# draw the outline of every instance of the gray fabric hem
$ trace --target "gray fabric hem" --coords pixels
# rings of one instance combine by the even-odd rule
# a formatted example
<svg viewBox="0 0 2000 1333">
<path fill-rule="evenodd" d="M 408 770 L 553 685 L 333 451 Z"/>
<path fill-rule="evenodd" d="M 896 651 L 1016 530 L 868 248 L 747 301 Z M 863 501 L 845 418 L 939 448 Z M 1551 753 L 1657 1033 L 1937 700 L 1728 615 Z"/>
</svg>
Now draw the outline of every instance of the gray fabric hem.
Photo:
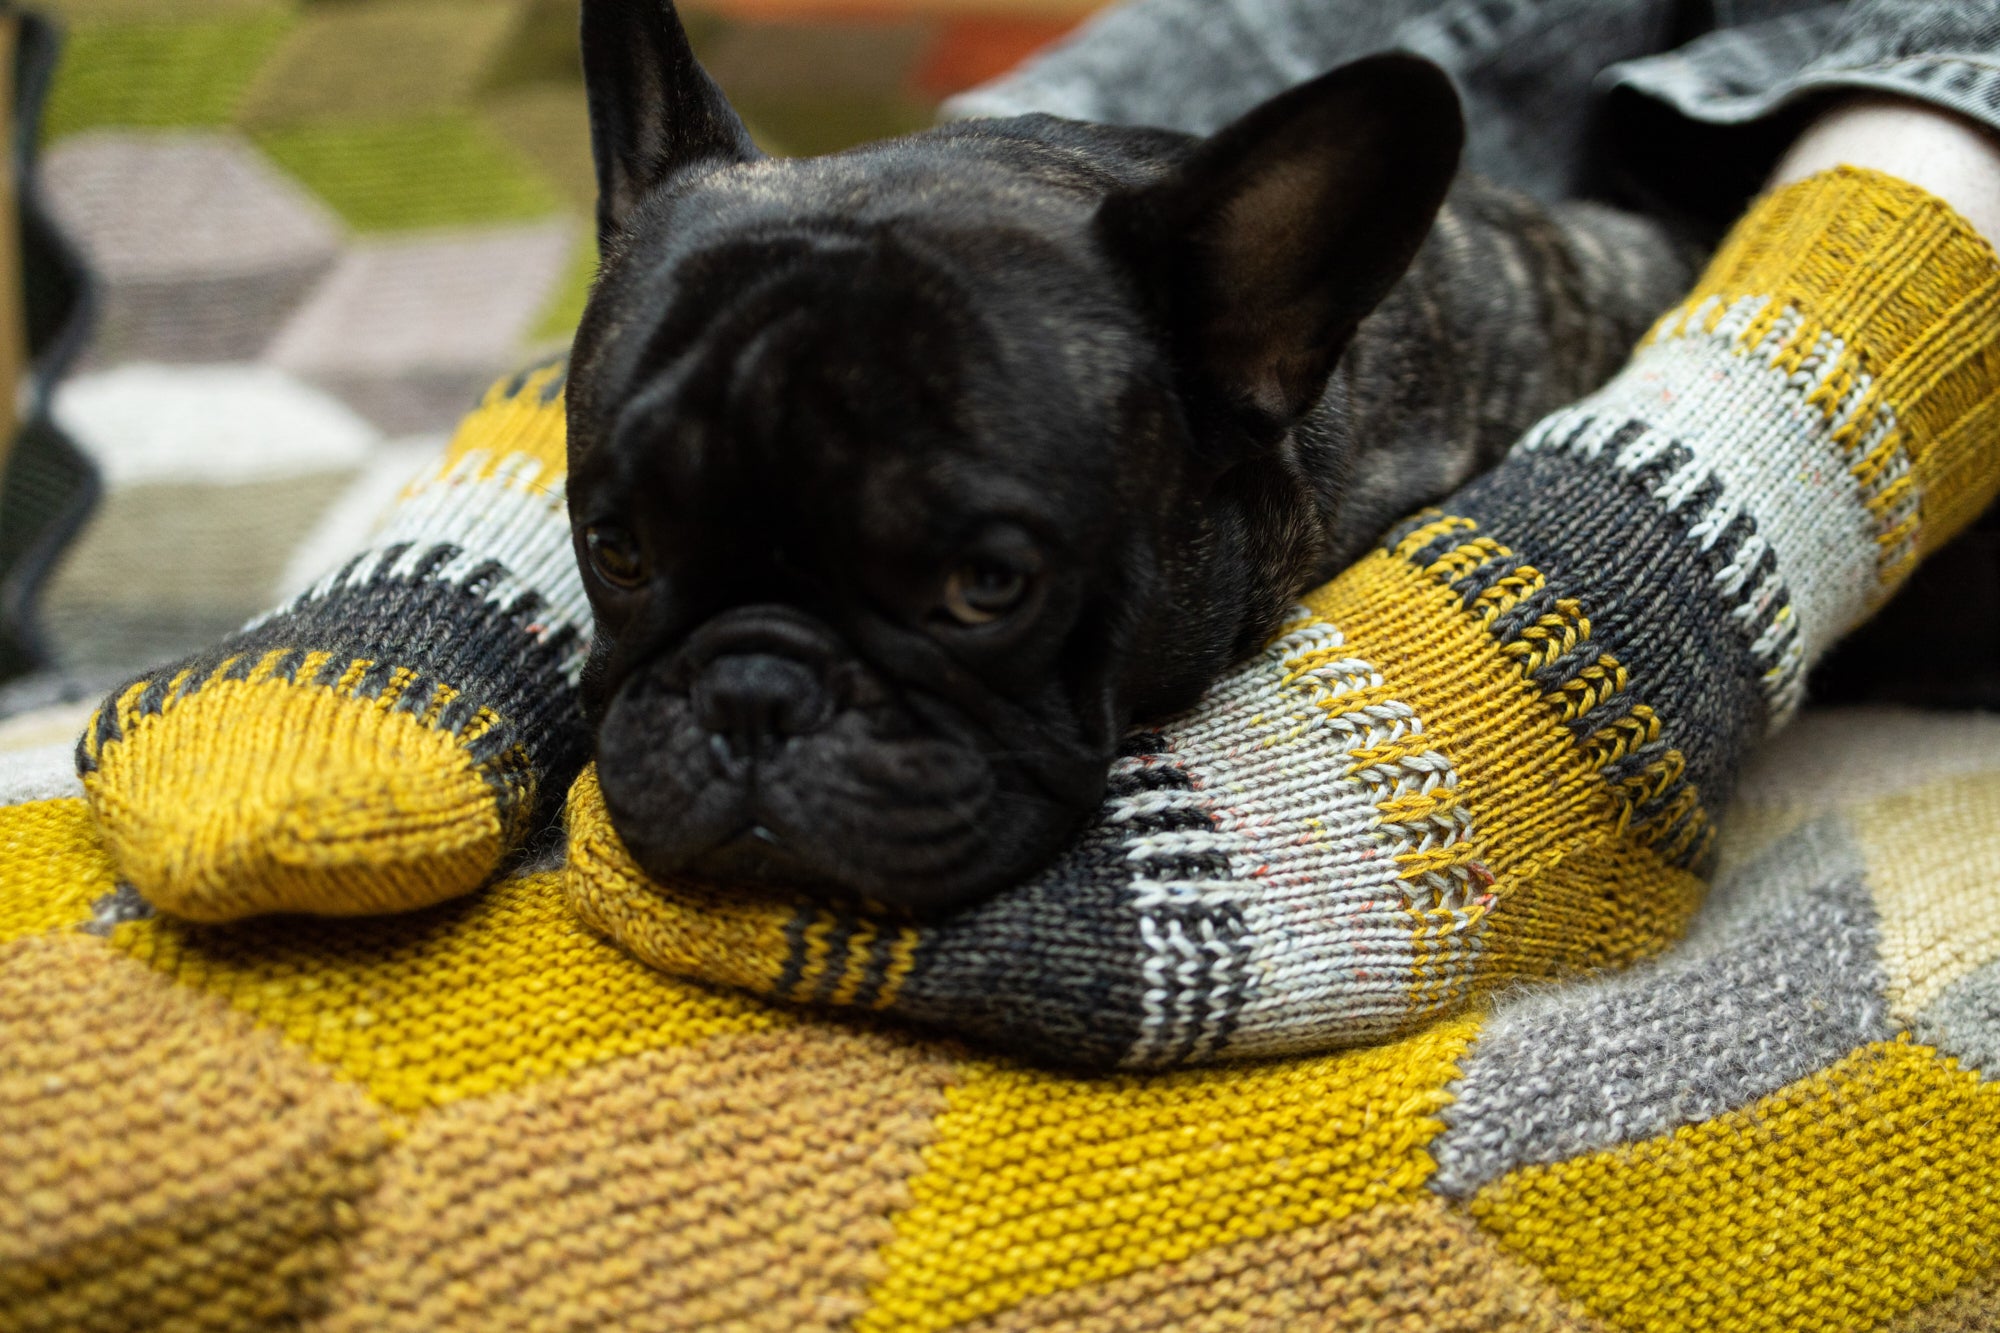
<svg viewBox="0 0 2000 1333">
<path fill-rule="evenodd" d="M 1685 88 L 1673 68 L 1650 68 L 1640 61 L 1606 70 L 1604 87 L 1630 90 L 1665 103 L 1693 121 L 1722 126 L 1749 124 L 1781 111 L 1810 96 L 1840 90 L 1884 92 L 1936 105 L 2000 131 L 2000 64 L 1989 63 L 1986 58 L 1954 54 L 1911 57 L 1879 66 L 1802 74 L 1754 95 L 1720 96 Z M 1970 71 L 1973 77 L 1957 87 L 1944 87 L 1935 76 L 1949 68 Z"/>
</svg>

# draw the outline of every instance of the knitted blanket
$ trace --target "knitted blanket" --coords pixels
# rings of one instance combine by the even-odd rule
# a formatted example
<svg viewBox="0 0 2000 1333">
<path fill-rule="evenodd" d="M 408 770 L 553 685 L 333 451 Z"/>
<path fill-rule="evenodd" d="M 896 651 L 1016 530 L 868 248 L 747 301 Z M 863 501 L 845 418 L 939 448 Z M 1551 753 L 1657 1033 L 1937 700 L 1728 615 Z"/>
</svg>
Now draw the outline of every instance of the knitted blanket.
<svg viewBox="0 0 2000 1333">
<path fill-rule="evenodd" d="M 0 807 L 0 1328 L 29 1329 L 947 1329 L 1964 1329 L 2000 1320 L 2000 1090 L 1978 1071 L 2000 1068 L 2000 921 L 1988 907 L 2000 871 L 2000 720 L 1852 711 L 1810 716 L 1753 762 L 1720 843 L 1720 880 L 1680 949 L 1620 974 L 1515 993 L 1377 1048 L 1168 1074 L 1067 1077 L 857 1020 L 777 1007 L 654 972 L 584 928 L 564 906 L 559 872 L 518 873 L 486 893 L 397 918 L 274 918 L 211 928 L 156 917 L 118 883 L 80 799 Z"/>
</svg>

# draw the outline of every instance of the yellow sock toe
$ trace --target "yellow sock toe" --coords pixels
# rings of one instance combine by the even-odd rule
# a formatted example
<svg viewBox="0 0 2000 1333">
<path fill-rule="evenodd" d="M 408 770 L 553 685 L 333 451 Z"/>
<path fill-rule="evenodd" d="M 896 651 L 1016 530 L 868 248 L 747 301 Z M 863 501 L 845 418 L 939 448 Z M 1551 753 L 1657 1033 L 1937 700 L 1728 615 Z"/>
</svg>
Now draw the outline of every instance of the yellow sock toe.
<svg viewBox="0 0 2000 1333">
<path fill-rule="evenodd" d="M 394 672 L 378 694 L 362 692 L 371 663 L 355 662 L 327 685 L 310 657 L 291 678 L 270 673 L 268 661 L 246 679 L 217 674 L 192 689 L 184 680 L 154 712 L 141 682 L 115 700 L 113 726 L 100 719 L 86 739 L 87 789 L 108 849 L 122 872 L 159 909 L 194 920 L 221 921 L 277 910 L 342 915 L 409 910 L 466 892 L 488 879 L 511 848 L 534 805 L 536 783 L 519 744 L 483 754 L 497 720 L 488 712 L 451 711 L 449 689 L 422 686 L 411 672 Z"/>
</svg>

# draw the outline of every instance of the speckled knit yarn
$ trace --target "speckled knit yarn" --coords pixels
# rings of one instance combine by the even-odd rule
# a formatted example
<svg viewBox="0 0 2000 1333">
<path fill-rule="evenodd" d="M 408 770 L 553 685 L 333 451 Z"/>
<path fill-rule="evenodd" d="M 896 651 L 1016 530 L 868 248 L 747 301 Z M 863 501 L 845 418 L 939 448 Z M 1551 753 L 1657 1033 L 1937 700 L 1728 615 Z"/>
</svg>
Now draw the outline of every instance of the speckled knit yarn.
<svg viewBox="0 0 2000 1333">
<path fill-rule="evenodd" d="M 1500 984 L 1632 962 L 1675 940 L 1701 898 L 1715 826 L 1747 744 L 1790 718 L 1806 666 L 2000 490 L 2000 269 L 1986 243 L 1935 197 L 1879 173 L 1842 169 L 1774 192 L 1740 223 L 1684 305 L 1662 319 L 1622 373 L 1598 393 L 1536 426 L 1504 465 L 1391 531 L 1383 547 L 1310 596 L 1277 640 L 1178 721 L 1132 738 L 1097 826 L 1039 879 L 945 919 L 919 924 L 729 889 L 647 884 L 616 842 L 588 774 L 571 796 L 571 895 L 583 916 L 659 967 L 791 1000 L 887 1010 L 1061 1062 L 1141 1068 L 1315 1049 L 1408 1031 Z"/>
<path fill-rule="evenodd" d="M 195 658 L 154 671 L 112 692 L 79 743 L 78 764 L 91 805 L 122 873 L 154 907 L 198 920 L 221 921 L 273 910 L 341 914 L 403 910 L 473 890 L 489 879 L 530 830 L 547 823 L 580 761 L 586 737 L 574 691 L 590 620 L 567 535 L 562 367 L 552 365 L 496 386 L 463 425 L 442 461 L 408 488 L 375 541 L 310 590 Z"/>
<path fill-rule="evenodd" d="M 1725 870 L 1681 949 L 1613 975 L 1541 987 L 1375 1047 L 1155 1074 L 1069 1077 L 866 1022 L 801 1012 L 660 973 L 573 919 L 558 874 L 507 876 L 483 893 L 395 917 L 199 925 L 151 914 L 118 880 L 81 799 L 0 806 L 0 1327 L 12 1333 L 307 1329 L 330 1333 L 523 1333 L 740 1329 L 788 1333 L 1296 1333 L 1297 1329 L 1439 1333 L 1964 1332 L 2000 1323 L 2000 921 L 1990 907 L 2000 847 L 2000 718 L 1840 712 L 1809 714 L 1751 764 L 1721 838 Z"/>
</svg>

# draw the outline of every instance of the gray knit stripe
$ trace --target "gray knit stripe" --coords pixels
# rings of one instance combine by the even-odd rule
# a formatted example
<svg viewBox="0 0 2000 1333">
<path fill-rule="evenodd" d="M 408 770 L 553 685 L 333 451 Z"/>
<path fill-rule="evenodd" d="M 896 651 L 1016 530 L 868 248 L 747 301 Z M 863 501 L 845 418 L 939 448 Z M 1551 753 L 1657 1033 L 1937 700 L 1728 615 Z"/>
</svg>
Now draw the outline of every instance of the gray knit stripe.
<svg viewBox="0 0 2000 1333">
<path fill-rule="evenodd" d="M 1441 1114 L 1448 1127 L 1431 1148 L 1439 1168 L 1432 1186 L 1450 1197 L 1464 1197 L 1508 1171 L 1527 1164 L 1553 1162 L 1660 1134 L 1741 1107 L 1840 1058 L 1861 1044 L 1893 1036 L 1876 949 L 1877 929 L 1858 852 L 1836 816 L 1825 817 L 1787 837 L 1715 891 L 1683 945 L 1670 954 L 1617 975 L 1524 992 L 1501 1004 L 1461 1067 L 1453 1104 Z"/>
<path fill-rule="evenodd" d="M 1109 1069 L 1124 1061 L 1139 1033 L 1141 1018 L 1140 980 L 1132 961 L 1142 952 L 1136 919 L 1129 907 L 1129 871 L 1120 868 L 1118 839 L 1093 828 L 1071 852 L 1072 863 L 1092 870 L 1064 879 L 1042 876 L 1011 893 L 987 900 L 951 918 L 953 928 L 928 931 L 892 1008 L 900 1016 L 1034 1059 L 1074 1067 Z"/>
<path fill-rule="evenodd" d="M 1982 1077 L 1989 1080 L 2000 1078 L 2000 960 L 1996 960 L 1959 979 L 1917 1015 L 1912 1028 L 1917 1039 L 1958 1060 L 1961 1069 L 1981 1071 Z"/>
</svg>

